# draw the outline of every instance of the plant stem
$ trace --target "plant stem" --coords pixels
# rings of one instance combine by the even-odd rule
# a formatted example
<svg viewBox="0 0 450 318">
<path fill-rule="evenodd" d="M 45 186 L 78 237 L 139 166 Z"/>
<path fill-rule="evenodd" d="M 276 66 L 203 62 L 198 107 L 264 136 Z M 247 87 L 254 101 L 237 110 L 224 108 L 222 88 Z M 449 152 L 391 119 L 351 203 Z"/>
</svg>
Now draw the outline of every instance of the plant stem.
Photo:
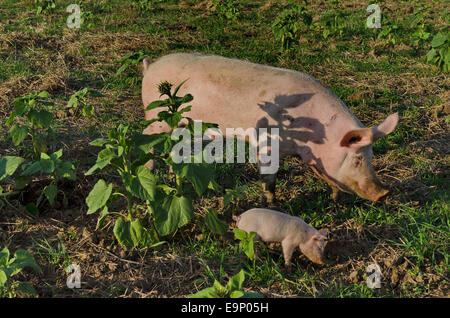
<svg viewBox="0 0 450 318">
<path fill-rule="evenodd" d="M 128 215 L 129 221 L 132 221 L 133 217 L 131 212 L 132 204 L 132 198 L 130 194 L 128 192 L 126 197 L 127 199 L 127 205 Z"/>
<path fill-rule="evenodd" d="M 17 191 L 14 191 L 12 192 L 0 193 L 0 197 L 5 197 L 18 194 L 21 192 Z"/>
<path fill-rule="evenodd" d="M 177 193 L 177 195 L 181 195 L 182 193 L 182 180 L 180 176 L 176 174 L 175 176 L 176 176 Z"/>
</svg>

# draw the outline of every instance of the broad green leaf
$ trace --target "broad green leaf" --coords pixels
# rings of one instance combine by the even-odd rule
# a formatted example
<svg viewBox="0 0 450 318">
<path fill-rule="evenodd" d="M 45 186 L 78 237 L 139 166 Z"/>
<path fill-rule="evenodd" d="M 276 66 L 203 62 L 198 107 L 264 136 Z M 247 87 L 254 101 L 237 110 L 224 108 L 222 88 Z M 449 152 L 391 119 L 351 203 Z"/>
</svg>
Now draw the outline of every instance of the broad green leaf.
<svg viewBox="0 0 450 318">
<path fill-rule="evenodd" d="M 28 131 L 27 127 L 26 126 L 22 126 L 15 124 L 10 128 L 9 132 L 13 142 L 14 147 L 15 146 L 17 146 L 22 143 L 23 140 L 27 137 Z"/>
<path fill-rule="evenodd" d="M 238 290 L 231 292 L 230 297 L 231 298 L 240 298 L 244 296 L 244 293 L 241 291 L 239 290 Z"/>
<path fill-rule="evenodd" d="M 87 176 L 91 175 L 98 169 L 99 169 L 98 165 L 96 164 L 94 164 L 86 173 L 85 171 L 85 176 Z"/>
<path fill-rule="evenodd" d="M 210 230 L 214 233 L 218 234 L 223 235 L 226 233 L 226 229 L 227 227 L 225 223 L 226 222 L 224 222 L 218 218 L 217 214 L 214 209 L 209 209 L 208 212 L 205 217 L 205 222 Z"/>
<path fill-rule="evenodd" d="M 226 297 L 229 292 L 229 290 L 225 287 L 220 284 L 219 281 L 215 280 L 213 286 L 216 290 L 217 294 L 221 297 Z"/>
<path fill-rule="evenodd" d="M 8 278 L 5 272 L 0 268 L 0 287 L 3 287 L 5 285 L 8 280 Z"/>
<path fill-rule="evenodd" d="M 146 111 L 161 107 L 168 107 L 170 104 L 169 99 L 165 99 L 167 100 L 160 100 L 154 101 L 151 103 L 146 107 Z"/>
<path fill-rule="evenodd" d="M 245 279 L 245 274 L 243 269 L 241 269 L 240 272 L 233 276 L 228 282 L 226 287 L 229 292 L 237 291 L 241 291 L 242 289 L 243 283 Z"/>
<path fill-rule="evenodd" d="M 141 187 L 145 190 L 144 195 L 140 196 L 141 199 L 146 200 L 154 201 L 155 197 L 156 185 L 157 180 L 156 178 L 150 171 L 147 167 L 143 165 L 144 166 L 139 166 L 136 170 L 136 175 L 138 180 Z"/>
<path fill-rule="evenodd" d="M 35 216 L 39 216 L 39 211 L 36 205 L 37 204 L 32 203 L 28 203 L 25 207 L 26 210 L 31 214 Z"/>
<path fill-rule="evenodd" d="M 41 273 L 42 271 L 35 261 L 33 256 L 27 251 L 22 249 L 20 249 L 15 252 L 13 259 L 11 259 L 10 264 L 10 265 L 15 267 L 19 269 L 22 269 L 26 267 L 30 267 L 36 271 L 37 272 Z M 20 271 L 14 271 L 12 275 L 14 275 L 18 273 Z"/>
<path fill-rule="evenodd" d="M 87 214 L 95 213 L 98 209 L 103 208 L 107 202 L 112 192 L 113 186 L 112 184 L 107 185 L 104 180 L 100 179 L 93 188 L 89 194 L 86 199 L 86 203 L 88 207 L 88 211 Z"/>
<path fill-rule="evenodd" d="M 128 192 L 129 192 L 134 196 L 143 200 L 154 201 L 155 197 L 156 185 L 156 178 L 150 171 L 147 167 L 143 166 L 139 166 L 136 170 L 136 177 L 130 174 L 125 172 L 121 174 L 122 180 Z"/>
<path fill-rule="evenodd" d="M 61 158 L 63 154 L 63 150 L 61 149 L 58 150 L 54 152 L 54 153 L 50 155 L 50 157 L 52 160 L 59 159 Z"/>
<path fill-rule="evenodd" d="M 28 111 L 29 105 L 27 101 L 25 99 L 21 98 L 16 98 L 14 101 L 15 112 L 18 116 L 22 116 L 23 115 Z"/>
<path fill-rule="evenodd" d="M 4 266 L 3 267 L 7 266 L 9 260 L 10 254 L 10 253 L 7 247 L 4 247 L 3 250 L 0 251 L 0 266 Z"/>
<path fill-rule="evenodd" d="M 34 161 L 36 162 L 28 163 L 27 164 L 26 168 L 21 174 L 21 176 L 30 176 L 40 171 L 41 171 L 41 166 L 40 161 Z"/>
<path fill-rule="evenodd" d="M 158 118 L 163 121 L 164 121 L 172 128 L 173 128 L 177 127 L 182 118 L 181 114 L 177 112 L 178 113 L 171 113 L 167 111 L 163 111 L 158 113 Z"/>
<path fill-rule="evenodd" d="M 219 296 L 217 293 L 216 289 L 213 287 L 208 287 L 194 294 L 187 296 L 190 298 L 219 298 Z"/>
<path fill-rule="evenodd" d="M 47 199 L 52 207 L 54 206 L 56 195 L 57 197 L 57 192 L 58 190 L 56 184 L 54 184 L 52 183 L 44 188 L 43 191 Z"/>
<path fill-rule="evenodd" d="M 53 161 L 50 159 L 40 159 L 39 163 L 40 163 L 41 168 L 44 173 L 49 174 L 53 173 L 55 169 L 55 165 Z"/>
<path fill-rule="evenodd" d="M 49 98 L 50 96 L 48 92 L 47 91 L 43 91 L 39 93 L 36 95 L 36 96 L 40 98 Z"/>
<path fill-rule="evenodd" d="M 128 249 L 135 247 L 139 244 L 144 235 L 144 230 L 141 224 L 139 218 L 132 221 L 124 221 L 122 217 L 119 217 L 116 221 L 113 232 L 120 244 L 124 246 Z"/>
<path fill-rule="evenodd" d="M 247 233 L 245 231 L 238 228 L 234 228 L 233 230 L 235 238 L 241 240 L 241 241 L 246 239 L 247 237 Z"/>
<path fill-rule="evenodd" d="M 158 232 L 163 236 L 169 235 L 173 233 L 176 229 L 181 227 L 188 223 L 193 216 L 193 210 L 191 200 L 184 196 L 168 195 L 163 199 L 159 205 L 154 211 L 155 221 L 155 225 Z"/>
<path fill-rule="evenodd" d="M 9 177 L 14 174 L 14 173 L 17 169 L 24 161 L 24 159 L 20 157 L 14 156 L 5 156 L 0 159 L 0 181 L 1 181 Z"/>
<path fill-rule="evenodd" d="M 179 111 L 178 112 L 179 114 L 183 114 L 182 113 L 191 111 L 192 106 L 187 106 L 189 107 L 186 107 L 182 109 Z"/>
<path fill-rule="evenodd" d="M 40 110 L 38 111 L 34 109 L 31 109 L 27 115 L 27 117 L 36 127 L 40 127 L 47 128 L 49 127 L 53 119 L 53 114 L 45 110 Z"/>
<path fill-rule="evenodd" d="M 434 48 L 438 47 L 444 44 L 446 40 L 446 35 L 442 33 L 438 32 L 433 38 L 431 42 L 431 46 Z"/>
<path fill-rule="evenodd" d="M 193 96 L 190 94 L 186 94 L 185 96 L 181 97 L 176 97 L 176 102 L 180 104 L 180 105 L 183 104 L 191 102 L 193 100 Z"/>
<path fill-rule="evenodd" d="M 136 135 L 133 139 L 134 144 L 136 148 L 137 149 L 144 153 L 149 153 L 151 149 L 157 146 L 157 145 L 165 143 L 169 138 L 170 140 L 170 135 L 166 133 L 160 133 L 162 134 L 157 134 L 147 135 L 143 134 L 139 135 Z"/>
<path fill-rule="evenodd" d="M 183 178 L 185 178 L 190 182 L 191 182 L 195 190 L 199 197 L 203 194 L 206 189 L 207 189 L 210 182 L 212 180 L 213 172 L 210 168 L 205 165 L 192 163 L 182 163 L 178 164 L 173 164 L 172 166 L 174 173 L 178 175 Z"/>
<path fill-rule="evenodd" d="M 107 139 L 99 138 L 97 139 L 96 139 L 89 143 L 90 145 L 95 146 L 102 147 L 109 142 Z"/>
<path fill-rule="evenodd" d="M 427 55 L 427 63 L 433 62 L 432 61 L 436 54 L 436 50 L 433 48 L 427 53 L 426 57 Z"/>
<path fill-rule="evenodd" d="M 97 166 L 101 169 L 108 165 L 112 160 L 116 158 L 116 152 L 111 148 L 106 148 L 99 152 L 96 163 Z"/>
</svg>

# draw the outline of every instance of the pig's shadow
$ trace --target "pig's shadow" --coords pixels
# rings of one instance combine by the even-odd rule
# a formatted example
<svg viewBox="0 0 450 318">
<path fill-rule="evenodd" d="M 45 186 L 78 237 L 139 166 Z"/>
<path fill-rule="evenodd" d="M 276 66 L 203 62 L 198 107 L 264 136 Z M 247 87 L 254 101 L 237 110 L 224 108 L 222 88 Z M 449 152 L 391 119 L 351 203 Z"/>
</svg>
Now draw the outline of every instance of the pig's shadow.
<svg viewBox="0 0 450 318">
<path fill-rule="evenodd" d="M 306 102 L 310 101 L 314 94 L 312 93 L 304 93 L 306 94 L 277 95 L 273 102 L 265 101 L 257 105 L 268 115 L 261 118 L 257 121 L 256 128 L 268 128 L 269 135 L 272 128 L 279 128 L 279 147 L 285 152 L 296 155 L 300 155 L 305 162 L 315 161 L 317 168 L 323 167 L 321 159 L 314 156 L 310 148 L 304 144 L 311 142 L 317 144 L 323 144 L 326 138 L 324 125 L 318 120 L 314 118 L 301 116 L 297 117 L 293 117 L 289 111 L 295 108 L 303 107 Z M 270 125 L 268 117 L 277 123 Z"/>
</svg>

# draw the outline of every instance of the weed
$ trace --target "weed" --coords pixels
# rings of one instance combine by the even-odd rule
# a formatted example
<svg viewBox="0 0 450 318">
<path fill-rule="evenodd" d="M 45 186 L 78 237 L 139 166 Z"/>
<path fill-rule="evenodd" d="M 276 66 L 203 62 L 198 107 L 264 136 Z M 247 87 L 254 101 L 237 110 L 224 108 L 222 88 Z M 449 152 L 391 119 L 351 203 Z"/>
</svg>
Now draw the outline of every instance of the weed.
<svg viewBox="0 0 450 318">
<path fill-rule="evenodd" d="M 25 267 L 29 267 L 38 273 L 42 273 L 41 268 L 36 263 L 33 256 L 25 250 L 20 249 L 15 252 L 13 258 L 10 258 L 10 253 L 7 247 L 0 251 L 0 298 L 8 297 L 9 298 L 13 298 L 17 296 L 17 292 L 21 292 L 28 295 L 36 296 L 36 292 L 32 285 L 26 282 L 12 281 L 11 278 L 21 272 Z"/>
<path fill-rule="evenodd" d="M 277 17 L 272 25 L 272 31 L 275 36 L 276 40 L 281 42 L 281 49 L 284 51 L 288 51 L 293 44 L 298 44 L 301 29 L 302 25 L 302 22 L 307 26 L 311 25 L 312 21 L 312 17 L 308 12 L 305 5 L 296 5 L 290 9 L 286 9 Z"/>
<path fill-rule="evenodd" d="M 443 72 L 448 73 L 450 69 L 450 30 L 445 34 L 440 32 L 433 36 L 431 43 L 431 48 L 427 54 L 427 63 L 429 63 L 438 66 Z"/>
</svg>

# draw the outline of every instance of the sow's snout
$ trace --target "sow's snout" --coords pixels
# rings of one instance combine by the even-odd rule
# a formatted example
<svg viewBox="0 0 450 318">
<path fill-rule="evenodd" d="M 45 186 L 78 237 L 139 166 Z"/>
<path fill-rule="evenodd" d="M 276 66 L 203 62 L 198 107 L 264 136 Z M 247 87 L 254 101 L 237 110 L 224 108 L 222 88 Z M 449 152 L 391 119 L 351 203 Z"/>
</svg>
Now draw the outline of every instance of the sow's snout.
<svg viewBox="0 0 450 318">
<path fill-rule="evenodd" d="M 388 193 L 389 193 L 389 189 L 385 188 L 381 183 L 376 177 L 376 176 L 371 177 L 373 178 L 367 178 L 362 180 L 362 182 L 358 183 L 358 188 L 354 189 L 357 194 L 363 198 L 373 201 L 377 201 Z"/>
</svg>

